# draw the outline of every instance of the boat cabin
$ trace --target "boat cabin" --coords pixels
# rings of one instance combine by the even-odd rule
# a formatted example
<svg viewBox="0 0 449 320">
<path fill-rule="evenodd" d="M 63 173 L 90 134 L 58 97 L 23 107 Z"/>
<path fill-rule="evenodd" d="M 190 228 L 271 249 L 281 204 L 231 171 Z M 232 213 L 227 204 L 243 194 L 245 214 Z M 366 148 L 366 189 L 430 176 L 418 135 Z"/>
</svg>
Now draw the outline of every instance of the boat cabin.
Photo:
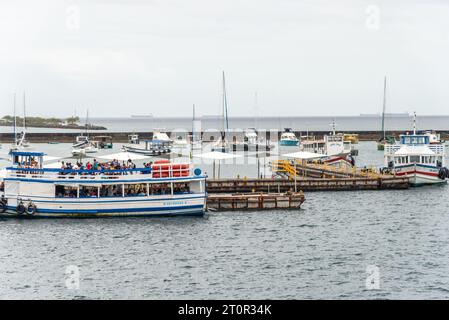
<svg viewBox="0 0 449 320">
<path fill-rule="evenodd" d="M 401 135 L 400 137 L 399 144 L 385 146 L 385 151 L 386 165 L 391 168 L 393 167 L 414 164 L 419 164 L 440 167 L 444 167 L 444 146 L 440 144 L 430 144 L 430 137 L 426 134 L 413 134 L 411 135 Z"/>
<path fill-rule="evenodd" d="M 93 137 L 93 139 L 92 144 L 99 149 L 112 149 L 113 145 L 113 143 L 112 136 L 95 136 L 97 137 Z"/>
<path fill-rule="evenodd" d="M 12 158 L 12 163 L 14 168 L 31 168 L 42 169 L 43 165 L 43 158 L 45 154 L 41 152 L 29 152 L 15 151 L 11 151 L 10 154 Z"/>
<path fill-rule="evenodd" d="M 163 195 L 175 195 L 199 193 L 205 193 L 205 181 L 199 168 L 192 170 L 189 163 L 172 163 L 168 160 L 157 160 L 151 166 L 129 169 L 114 169 L 112 165 L 110 170 L 108 164 L 99 170 L 88 170 L 57 168 L 43 168 L 44 152 L 11 152 L 13 166 L 5 169 L 9 172 L 5 190 L 7 194 L 17 193 L 33 197 L 78 198 L 125 197 L 145 197 Z"/>
<path fill-rule="evenodd" d="M 75 141 L 76 144 L 88 142 L 89 141 L 89 137 L 88 136 L 80 135 L 81 136 L 76 136 Z"/>
<path fill-rule="evenodd" d="M 133 144 L 138 144 L 140 143 L 139 136 L 138 134 L 132 134 L 128 135 L 128 143 Z"/>
</svg>

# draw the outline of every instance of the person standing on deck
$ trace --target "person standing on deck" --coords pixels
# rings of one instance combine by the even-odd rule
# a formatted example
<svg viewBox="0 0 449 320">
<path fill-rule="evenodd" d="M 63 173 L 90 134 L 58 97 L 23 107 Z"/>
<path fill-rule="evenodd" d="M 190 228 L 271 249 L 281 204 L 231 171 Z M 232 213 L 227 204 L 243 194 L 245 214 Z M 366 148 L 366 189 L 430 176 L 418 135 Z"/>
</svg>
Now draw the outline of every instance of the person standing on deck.
<svg viewBox="0 0 449 320">
<path fill-rule="evenodd" d="M 98 163 L 96 159 L 94 159 L 93 166 L 93 170 L 98 170 L 99 163 Z"/>
</svg>

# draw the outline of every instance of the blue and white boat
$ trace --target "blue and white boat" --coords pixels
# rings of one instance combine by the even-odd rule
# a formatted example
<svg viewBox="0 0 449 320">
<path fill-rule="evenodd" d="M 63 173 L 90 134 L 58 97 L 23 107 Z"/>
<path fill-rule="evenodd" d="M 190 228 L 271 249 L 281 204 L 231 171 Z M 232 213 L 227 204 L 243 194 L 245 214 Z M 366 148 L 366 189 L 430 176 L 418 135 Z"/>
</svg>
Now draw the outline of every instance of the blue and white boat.
<svg viewBox="0 0 449 320">
<path fill-rule="evenodd" d="M 16 152 L 12 151 L 12 166 L 6 168 L 6 174 L 3 178 L 1 190 L 0 215 L 4 217 L 43 217 L 47 218 L 60 217 L 96 217 L 155 216 L 204 215 L 206 203 L 206 178 L 198 167 L 193 170 L 190 164 L 171 163 L 166 160 L 155 161 L 151 167 L 117 170 L 113 169 L 89 170 L 74 170 L 43 168 L 43 161 L 44 153 L 38 152 Z"/>
<path fill-rule="evenodd" d="M 281 135 L 280 141 L 279 144 L 281 146 L 298 146 L 299 144 L 299 140 L 294 133 L 290 128 L 286 128 L 284 132 Z"/>
<path fill-rule="evenodd" d="M 386 167 L 381 170 L 384 172 L 389 172 L 395 174 L 393 175 L 408 177 L 410 185 L 415 186 L 429 184 L 435 184 L 446 183 L 449 176 L 449 170 L 445 167 L 446 161 L 445 147 L 443 143 L 431 140 L 431 136 L 427 132 L 423 133 L 417 133 L 416 128 L 416 114 L 414 120 L 414 127 L 413 134 L 406 134 L 400 135 L 400 141 L 394 144 L 385 144 L 384 155 Z"/>
</svg>

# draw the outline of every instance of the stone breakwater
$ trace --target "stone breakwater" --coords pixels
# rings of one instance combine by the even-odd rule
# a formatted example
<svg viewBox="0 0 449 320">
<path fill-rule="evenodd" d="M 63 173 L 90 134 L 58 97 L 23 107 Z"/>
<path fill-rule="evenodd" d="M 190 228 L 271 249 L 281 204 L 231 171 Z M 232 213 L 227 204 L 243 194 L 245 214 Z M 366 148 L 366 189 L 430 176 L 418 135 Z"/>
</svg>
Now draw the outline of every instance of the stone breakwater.
<svg viewBox="0 0 449 320">
<path fill-rule="evenodd" d="M 75 132 L 49 132 L 47 133 L 27 133 L 27 139 L 33 143 L 41 143 L 54 142 L 69 143 L 74 142 L 76 136 L 80 134 Z M 358 134 L 361 141 L 378 141 L 382 136 L 382 132 L 378 131 L 339 131 L 342 133 Z M 111 136 L 114 142 L 124 143 L 128 142 L 128 133 L 122 132 L 101 132 L 96 133 L 91 133 L 90 136 L 93 137 L 97 135 L 106 135 Z M 204 142 L 207 142 L 215 140 L 220 137 L 219 130 L 207 131 L 202 133 L 202 138 Z M 272 131 L 260 133 L 260 137 L 266 137 L 273 141 L 279 140 L 282 131 L 277 132 Z M 229 142 L 235 140 L 240 141 L 243 139 L 243 135 L 242 131 L 237 131 L 226 134 Z M 0 143 L 6 143 L 13 141 L 13 133 L 0 133 Z M 139 135 L 140 140 L 152 139 L 153 133 L 151 132 L 133 132 Z M 309 131 L 309 135 L 312 135 L 319 139 L 324 135 L 330 133 L 327 131 Z M 449 140 L 449 130 L 439 132 L 444 140 Z M 394 135 L 397 137 L 405 132 L 401 131 L 389 131 L 387 135 Z M 177 133 L 168 131 L 167 133 L 173 140 L 177 135 Z M 298 137 L 305 132 L 296 131 L 295 133 Z M 185 136 L 185 132 L 180 135 Z"/>
</svg>

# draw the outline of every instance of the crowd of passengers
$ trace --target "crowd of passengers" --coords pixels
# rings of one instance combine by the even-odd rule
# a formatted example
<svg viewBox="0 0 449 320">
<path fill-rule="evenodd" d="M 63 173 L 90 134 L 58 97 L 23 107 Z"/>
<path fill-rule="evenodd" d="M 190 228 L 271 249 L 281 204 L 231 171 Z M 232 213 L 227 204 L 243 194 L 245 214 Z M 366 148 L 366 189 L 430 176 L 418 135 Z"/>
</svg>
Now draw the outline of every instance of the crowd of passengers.
<svg viewBox="0 0 449 320">
<path fill-rule="evenodd" d="M 82 161 L 77 161 L 74 165 L 70 162 L 66 162 L 62 161 L 61 164 L 61 170 L 71 170 L 94 171 L 101 171 L 126 170 L 130 170 L 130 174 L 134 173 L 131 170 L 136 169 L 136 165 L 130 158 L 127 162 L 123 161 L 121 162 L 115 159 L 110 162 L 100 162 L 95 159 L 94 158 L 93 162 L 88 161 L 85 165 Z M 150 173 L 152 162 L 148 163 L 144 163 L 143 167 L 150 170 L 145 170 L 140 173 Z M 113 172 L 110 174 L 126 174 L 129 172 Z M 61 174 L 65 174 L 62 171 Z M 95 172 L 92 173 L 95 174 Z"/>
</svg>

